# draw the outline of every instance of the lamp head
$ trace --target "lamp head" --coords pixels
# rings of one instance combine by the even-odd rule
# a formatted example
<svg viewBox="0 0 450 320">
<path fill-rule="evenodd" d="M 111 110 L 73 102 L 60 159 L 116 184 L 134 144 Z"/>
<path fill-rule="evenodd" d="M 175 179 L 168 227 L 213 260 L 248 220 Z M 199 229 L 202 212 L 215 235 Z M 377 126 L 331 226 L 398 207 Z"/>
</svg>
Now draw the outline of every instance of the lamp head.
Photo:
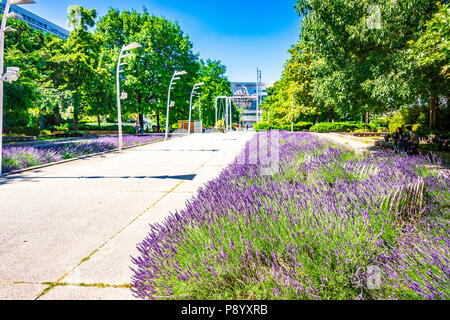
<svg viewBox="0 0 450 320">
<path fill-rule="evenodd" d="M 134 49 L 141 47 L 143 46 L 139 44 L 140 43 L 134 42 L 128 45 L 123 47 L 123 51 L 126 51 Z"/>
<path fill-rule="evenodd" d="M 11 0 L 11 5 L 26 4 L 32 4 L 36 2 L 33 0 Z"/>
<path fill-rule="evenodd" d="M 176 72 L 175 73 L 176 76 L 186 75 L 187 73 L 187 72 L 183 70 L 184 71 Z"/>
<path fill-rule="evenodd" d="M 134 56 L 130 53 L 129 53 L 122 55 L 121 58 L 124 58 Z"/>
<path fill-rule="evenodd" d="M 203 86 L 204 84 L 204 82 L 200 82 L 202 83 L 197 83 L 196 86 Z"/>
<path fill-rule="evenodd" d="M 23 17 L 14 12 L 9 12 L 11 13 L 8 13 L 6 17 L 9 18 L 21 18 Z"/>
<path fill-rule="evenodd" d="M 13 32 L 17 31 L 17 30 L 9 26 L 6 26 L 3 30 L 3 32 Z"/>
</svg>

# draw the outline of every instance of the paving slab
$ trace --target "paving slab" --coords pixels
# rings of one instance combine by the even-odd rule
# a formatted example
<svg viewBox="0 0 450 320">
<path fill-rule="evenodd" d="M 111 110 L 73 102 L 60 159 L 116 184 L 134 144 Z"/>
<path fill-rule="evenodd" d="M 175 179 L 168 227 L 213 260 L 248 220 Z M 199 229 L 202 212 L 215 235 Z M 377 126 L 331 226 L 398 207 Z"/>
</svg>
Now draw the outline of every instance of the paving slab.
<svg viewBox="0 0 450 320">
<path fill-rule="evenodd" d="M 139 300 L 133 296 L 131 290 L 127 288 L 116 288 L 112 287 L 102 288 L 95 287 L 73 286 L 58 286 L 49 291 L 47 294 L 39 298 L 38 300 Z"/>
<path fill-rule="evenodd" d="M 372 152 L 374 147 L 374 143 L 369 143 L 367 144 L 362 142 L 339 134 L 333 133 L 312 133 L 319 137 L 341 145 L 345 147 L 349 148 L 355 151 L 355 153 L 359 154 L 363 154 Z"/>
<path fill-rule="evenodd" d="M 35 299 L 40 292 L 46 288 L 46 286 L 41 284 L 19 283 L 0 283 L 0 300 L 31 300 Z"/>
<path fill-rule="evenodd" d="M 100 249 L 99 252 L 91 256 L 89 260 L 82 264 L 61 281 L 71 283 L 102 283 L 125 284 L 130 283 L 132 272 L 130 268 L 132 265 L 131 256 L 138 257 L 139 253 L 137 249 L 137 244 L 144 240 L 150 231 L 150 224 L 163 222 L 170 214 L 185 207 L 185 202 L 186 198 L 190 197 L 190 194 L 175 193 L 162 199 L 151 208 L 142 216 L 122 232 Z"/>
</svg>

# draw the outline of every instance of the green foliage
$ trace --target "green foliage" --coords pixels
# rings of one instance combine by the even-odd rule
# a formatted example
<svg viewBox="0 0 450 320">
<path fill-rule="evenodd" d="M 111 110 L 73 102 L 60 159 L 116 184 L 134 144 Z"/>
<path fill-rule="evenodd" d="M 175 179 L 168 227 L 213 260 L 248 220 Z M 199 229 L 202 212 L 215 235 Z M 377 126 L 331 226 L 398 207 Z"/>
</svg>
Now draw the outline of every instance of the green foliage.
<svg viewBox="0 0 450 320">
<path fill-rule="evenodd" d="M 15 127 L 26 126 L 32 123 L 38 112 L 36 109 L 40 96 L 39 88 L 42 76 L 46 66 L 46 62 L 42 61 L 40 53 L 45 46 L 53 37 L 31 28 L 26 22 L 14 19 L 9 19 L 7 23 L 18 31 L 5 33 L 5 66 L 16 66 L 20 68 L 20 79 L 12 84 L 4 83 L 5 88 L 4 113 L 5 127 Z"/>
<path fill-rule="evenodd" d="M 80 30 L 87 31 L 88 27 L 93 27 L 95 23 L 95 19 L 97 15 L 95 8 L 90 10 L 85 8 L 80 5 L 73 5 L 69 7 L 68 20 L 68 26 L 73 28 L 76 30 Z"/>
<path fill-rule="evenodd" d="M 316 118 L 319 113 L 319 110 L 313 98 L 311 85 L 313 77 L 311 71 L 312 64 L 311 53 L 305 47 L 303 43 L 299 43 L 289 50 L 291 57 L 286 63 L 284 69 L 281 80 L 275 83 L 273 88 L 267 90 L 268 96 L 261 105 L 261 109 L 268 111 L 264 117 L 266 120 L 271 119 L 275 119 L 284 123 L 303 121 L 310 121 Z"/>
<path fill-rule="evenodd" d="M 170 122 L 188 118 L 189 94 L 195 82 L 205 82 L 202 92 L 202 117 L 205 125 L 213 125 L 215 116 L 214 99 L 216 95 L 231 94 L 231 84 L 225 76 L 226 68 L 218 61 L 198 61 L 198 54 L 193 53 L 193 44 L 178 24 L 167 19 L 151 14 L 144 8 L 143 12 L 111 9 L 95 24 L 97 13 L 95 9 L 87 9 L 79 5 L 68 7 L 68 25 L 73 29 L 67 41 L 32 29 L 23 21 L 11 20 L 11 24 L 18 32 L 6 33 L 5 46 L 5 64 L 19 66 L 21 71 L 20 80 L 12 84 L 5 84 L 5 127 L 13 127 L 37 125 L 40 116 L 53 121 L 43 121 L 47 127 L 60 124 L 63 114 L 66 118 L 68 111 L 73 112 L 74 129 L 81 129 L 79 119 L 85 116 L 106 116 L 114 123 L 117 116 L 116 103 L 116 70 L 119 52 L 123 46 L 135 41 L 143 46 L 132 51 L 133 56 L 123 59 L 127 64 L 120 78 L 122 92 L 128 92 L 128 98 L 121 103 L 123 116 L 138 114 L 140 120 L 145 115 L 154 115 L 158 124 L 165 119 L 166 103 L 169 83 L 174 72 L 184 70 L 188 72 L 176 85 L 171 95 L 176 107 L 170 109 Z"/>
<path fill-rule="evenodd" d="M 40 135 L 40 129 L 36 127 L 15 127 L 11 128 L 5 129 L 5 133 L 9 134 L 10 135 L 19 135 L 32 136 L 36 136 L 36 137 Z"/>
<path fill-rule="evenodd" d="M 218 96 L 230 95 L 232 94 L 230 81 L 225 77 L 226 68 L 220 61 L 207 59 L 206 61 L 202 59 L 200 62 L 200 67 L 197 80 L 198 83 L 203 82 L 204 86 L 200 87 L 197 91 L 202 94 L 200 100 L 202 121 L 204 126 L 213 126 L 215 121 L 215 98 Z M 233 112 L 233 120 L 238 120 L 237 110 L 234 107 Z M 193 111 L 193 120 L 198 116 L 198 106 Z M 220 116 L 219 109 L 218 111 L 218 116 Z M 194 104 L 198 105 L 198 101 Z"/>
<path fill-rule="evenodd" d="M 268 111 L 266 119 L 288 122 L 301 120 L 319 122 L 327 116 L 329 122 L 336 120 L 359 120 L 361 115 L 368 113 L 380 114 L 406 108 L 416 103 L 419 98 L 423 107 L 413 120 L 407 121 L 434 128 L 439 127 L 443 128 L 448 127 L 448 111 L 438 107 L 438 95 L 448 96 L 449 80 L 448 65 L 449 57 L 449 4 L 426 0 L 369 1 L 361 0 L 298 0 L 296 6 L 298 12 L 302 19 L 300 35 L 301 41 L 290 50 L 291 57 L 286 63 L 281 80 L 273 86 L 262 108 Z M 294 114 L 290 108 L 292 95 L 295 95 Z M 308 108 L 297 107 L 302 105 Z"/>
<path fill-rule="evenodd" d="M 273 122 L 269 122 L 263 121 L 253 125 L 256 132 L 262 131 L 277 130 L 283 130 L 290 131 L 291 129 L 291 125 L 285 124 L 278 124 Z M 309 122 L 300 122 L 295 124 L 294 124 L 293 128 L 295 132 L 300 131 L 309 130 L 313 125 L 313 123 Z"/>
<path fill-rule="evenodd" d="M 352 122 L 335 122 L 333 123 L 319 123 L 315 125 L 310 128 L 310 131 L 315 132 L 351 132 L 357 130 L 363 130 L 366 128 L 366 124 L 362 123 Z M 367 124 L 367 129 L 372 130 L 376 130 L 378 129 L 376 125 L 370 124 L 368 126 Z"/>
<path fill-rule="evenodd" d="M 175 86 L 175 90 L 171 91 L 171 100 L 175 102 L 175 107 L 170 109 L 170 125 L 180 119 L 187 118 L 189 98 L 188 93 L 192 87 L 199 68 L 197 57 L 192 51 L 193 44 L 177 23 L 172 22 L 165 18 L 149 14 L 145 8 L 142 14 L 135 11 L 121 11 L 110 8 L 106 15 L 100 18 L 95 31 L 103 40 L 104 49 L 114 53 L 116 62 L 121 47 L 135 41 L 143 46 L 133 51 L 134 56 L 126 59 L 128 66 L 124 68 L 126 77 L 122 84 L 122 90 L 128 93 L 128 99 L 122 102 L 124 113 L 155 114 L 159 125 L 161 118 L 165 117 L 168 89 L 170 81 L 174 72 L 184 70 L 188 72 Z"/>
<path fill-rule="evenodd" d="M 399 127 L 400 129 L 401 127 L 403 130 L 407 123 L 402 113 L 400 112 L 398 112 L 394 114 L 394 115 L 389 121 L 388 126 L 391 133 L 397 132 L 396 131 Z"/>
<path fill-rule="evenodd" d="M 41 136 L 48 136 L 52 135 L 52 132 L 49 130 L 41 130 L 40 133 Z"/>
<path fill-rule="evenodd" d="M 410 41 L 411 49 L 410 53 L 416 60 L 417 65 L 422 68 L 427 68 L 440 69 L 443 76 L 450 79 L 450 68 L 449 64 L 450 58 L 450 29 L 449 25 L 450 17 L 450 3 L 442 4 L 437 2 L 438 11 L 433 16 L 431 20 L 426 23 L 426 29 L 416 41 Z"/>
<path fill-rule="evenodd" d="M 226 130 L 225 129 L 225 124 L 224 120 L 218 120 L 216 124 L 215 123 L 215 128 L 220 131 Z"/>
</svg>

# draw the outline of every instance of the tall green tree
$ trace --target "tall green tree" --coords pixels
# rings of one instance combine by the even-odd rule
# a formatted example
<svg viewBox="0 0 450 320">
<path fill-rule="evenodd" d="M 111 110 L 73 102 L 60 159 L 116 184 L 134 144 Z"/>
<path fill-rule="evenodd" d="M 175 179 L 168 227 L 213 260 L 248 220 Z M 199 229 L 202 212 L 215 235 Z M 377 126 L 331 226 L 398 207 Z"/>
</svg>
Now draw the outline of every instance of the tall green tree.
<svg viewBox="0 0 450 320">
<path fill-rule="evenodd" d="M 69 26 L 73 28 L 68 40 L 64 42 L 61 48 L 55 47 L 55 51 L 53 57 L 49 60 L 56 65 L 52 68 L 58 73 L 58 76 L 53 77 L 54 85 L 58 86 L 60 90 L 70 90 L 72 94 L 72 98 L 74 123 L 74 129 L 78 130 L 79 115 L 83 111 L 83 107 L 87 105 L 91 80 L 94 76 L 100 49 L 98 41 L 88 29 L 88 27 L 93 27 L 96 14 L 95 8 L 90 10 L 79 6 L 70 6 L 69 11 L 68 22 Z"/>
<path fill-rule="evenodd" d="M 5 82 L 5 103 L 4 107 L 5 117 L 5 128 L 12 127 L 25 126 L 31 123 L 33 113 L 37 116 L 39 112 L 37 105 L 40 98 L 39 88 L 41 83 L 41 76 L 47 66 L 46 61 L 42 61 L 40 53 L 46 42 L 50 41 L 53 37 L 31 28 L 23 21 L 10 19 L 8 23 L 18 31 L 5 33 L 5 65 L 19 67 L 20 69 L 20 75 L 19 80 L 10 84 Z M 29 110 L 34 108 L 33 112 Z"/>
<path fill-rule="evenodd" d="M 410 43 L 419 39 L 426 28 L 427 24 L 439 9 L 434 0 L 399 0 L 393 1 L 337 0 L 298 0 L 296 8 L 303 18 L 301 33 L 302 40 L 313 54 L 316 62 L 313 69 L 315 79 L 313 89 L 315 99 L 320 103 L 330 107 L 343 116 L 354 116 L 359 113 L 392 110 L 414 103 L 420 97 L 429 97 L 428 102 L 431 110 L 435 108 L 437 97 L 446 87 L 439 72 L 422 70 L 409 55 Z M 432 128 L 436 125 L 432 120 Z"/>
<path fill-rule="evenodd" d="M 154 114 L 159 128 L 161 121 L 165 118 L 166 104 L 169 84 L 174 72 L 184 70 L 189 73 L 177 82 L 171 94 L 172 99 L 175 103 L 175 107 L 170 109 L 170 119 L 171 123 L 184 118 L 188 112 L 189 89 L 193 84 L 199 67 L 196 54 L 192 52 L 192 44 L 188 36 L 184 34 L 179 25 L 157 15 L 150 15 L 145 8 L 142 14 L 135 11 L 121 11 L 111 8 L 106 15 L 98 21 L 96 31 L 105 39 L 106 47 L 118 52 L 122 46 L 135 41 L 141 44 L 142 48 L 137 49 L 134 56 L 127 59 L 126 76 L 124 83 L 124 89 L 128 94 L 128 99 L 123 103 L 125 112 L 132 113 L 138 113 L 142 125 L 144 114 Z"/>
<path fill-rule="evenodd" d="M 261 107 L 266 111 L 265 120 L 276 119 L 282 124 L 288 124 L 292 121 L 297 122 L 304 120 L 313 121 L 317 119 L 321 111 L 314 99 L 312 91 L 312 87 L 314 79 L 312 73 L 312 56 L 303 43 L 301 42 L 292 47 L 289 51 L 291 57 L 285 64 L 281 80 L 275 83 L 273 88 L 268 89 L 268 96 L 264 101 Z M 292 113 L 292 99 L 294 99 L 294 107 Z"/>
<path fill-rule="evenodd" d="M 200 62 L 199 74 L 197 80 L 198 83 L 203 82 L 204 86 L 200 87 L 198 91 L 201 95 L 200 101 L 193 101 L 197 106 L 193 111 L 193 119 L 198 119 L 198 105 L 200 102 L 202 121 L 204 126 L 215 126 L 215 99 L 217 96 L 230 95 L 232 94 L 231 87 L 231 83 L 226 76 L 226 66 L 222 65 L 220 61 L 207 59 L 206 61 L 202 59 Z"/>
<path fill-rule="evenodd" d="M 410 60 L 413 61 L 412 66 L 415 83 L 419 84 L 420 93 L 429 92 L 429 119 L 430 129 L 436 128 L 438 123 L 438 99 L 439 95 L 447 96 L 447 105 L 449 100 L 450 84 L 450 71 L 449 67 L 450 59 L 450 5 L 437 3 L 439 11 L 434 14 L 431 20 L 426 23 L 426 29 L 421 33 L 419 38 L 415 41 L 413 40 L 409 41 L 410 46 L 408 53 Z M 448 114 L 443 114 L 441 125 L 447 128 L 449 123 Z"/>
</svg>

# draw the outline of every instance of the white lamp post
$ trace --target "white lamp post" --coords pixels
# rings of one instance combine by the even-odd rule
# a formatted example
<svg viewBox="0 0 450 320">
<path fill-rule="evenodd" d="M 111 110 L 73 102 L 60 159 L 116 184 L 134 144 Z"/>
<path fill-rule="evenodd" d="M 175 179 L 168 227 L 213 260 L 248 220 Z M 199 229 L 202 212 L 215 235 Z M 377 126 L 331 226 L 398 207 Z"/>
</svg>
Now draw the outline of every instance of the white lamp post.
<svg viewBox="0 0 450 320">
<path fill-rule="evenodd" d="M 199 87 L 204 85 L 204 83 L 202 82 L 200 83 L 196 83 L 193 88 L 191 93 L 190 100 L 189 112 L 188 129 L 188 134 L 192 133 L 191 132 L 190 127 L 191 118 L 192 108 L 193 110 L 192 102 L 195 92 L 196 94 L 196 89 L 200 88 Z"/>
<path fill-rule="evenodd" d="M 261 72 L 258 67 L 257 70 L 257 74 L 256 91 L 256 122 L 258 123 L 260 118 L 259 116 L 260 112 L 259 110 L 260 98 L 259 100 L 260 94 L 259 95 L 260 90 L 261 74 Z"/>
<path fill-rule="evenodd" d="M 294 127 L 294 95 L 292 95 L 291 113 L 291 132 L 294 132 L 293 125 Z"/>
<path fill-rule="evenodd" d="M 172 86 L 174 85 L 176 80 L 180 80 L 181 78 L 178 76 L 185 75 L 188 73 L 185 71 L 181 71 L 179 72 L 175 71 L 172 77 L 169 87 L 168 94 L 167 109 L 166 120 L 166 124 L 165 139 L 166 141 L 168 137 L 169 123 L 169 109 L 171 106 L 170 99 L 171 91 L 173 88 Z"/>
<path fill-rule="evenodd" d="M 218 107 L 218 100 L 221 99 L 225 99 L 228 97 L 224 96 L 217 96 L 215 99 L 215 124 L 217 124 L 218 120 L 218 114 L 220 111 L 220 104 L 219 106 L 219 110 Z M 223 121 L 223 117 L 222 115 L 222 119 Z"/>
<path fill-rule="evenodd" d="M 128 45 L 123 46 L 120 52 L 118 60 L 116 73 L 117 99 L 118 122 L 119 144 L 119 151 L 121 151 L 123 146 L 122 124 L 121 111 L 121 100 L 126 98 L 128 95 L 120 92 L 120 81 L 119 74 L 124 71 L 119 69 L 123 65 L 127 64 L 120 61 L 124 58 L 132 56 L 132 54 L 128 53 L 124 54 L 124 52 L 138 48 L 143 46 L 136 42 L 134 42 Z"/>
<path fill-rule="evenodd" d="M 201 114 L 201 96 L 199 93 L 198 97 L 199 109 L 199 118 L 201 131 L 203 132 L 203 126 Z"/>
<path fill-rule="evenodd" d="M 7 68 L 7 71 L 4 75 L 4 44 L 5 32 L 11 32 L 16 31 L 15 29 L 5 25 L 8 18 L 18 18 L 22 17 L 13 12 L 9 12 L 11 5 L 26 4 L 31 4 L 36 2 L 32 0 L 7 0 L 6 2 L 5 9 L 1 23 L 0 30 L 0 176 L 2 176 L 2 151 L 3 129 L 3 100 L 4 88 L 3 84 L 5 81 L 11 83 L 18 80 L 19 74 L 19 68 L 13 67 Z"/>
<path fill-rule="evenodd" d="M 218 97 L 216 97 L 215 100 L 215 118 L 214 129 L 218 121 L 218 114 L 217 105 Z"/>
</svg>

